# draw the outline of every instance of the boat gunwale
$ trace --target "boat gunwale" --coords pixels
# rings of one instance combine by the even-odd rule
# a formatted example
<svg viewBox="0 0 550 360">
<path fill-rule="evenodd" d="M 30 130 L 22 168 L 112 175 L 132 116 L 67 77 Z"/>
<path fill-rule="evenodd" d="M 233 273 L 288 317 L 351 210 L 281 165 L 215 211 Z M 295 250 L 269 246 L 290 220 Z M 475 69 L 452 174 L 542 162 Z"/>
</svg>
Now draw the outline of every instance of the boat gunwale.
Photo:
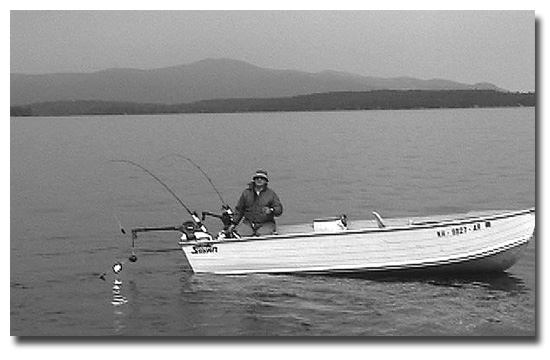
<svg viewBox="0 0 550 360">
<path fill-rule="evenodd" d="M 326 237 L 376 233 L 383 233 L 429 229 L 467 224 L 482 221 L 487 221 L 504 219 L 528 214 L 535 213 L 535 207 L 527 209 L 489 215 L 485 215 L 463 219 L 435 220 L 438 222 L 427 224 L 412 224 L 404 226 L 377 228 L 347 229 L 346 230 L 331 232 L 317 232 L 297 233 L 279 234 L 257 237 L 249 237 L 238 239 L 215 239 L 209 240 L 180 242 L 181 247 L 216 244 L 231 243 L 237 242 L 240 243 L 254 241 L 260 241 L 279 240 L 300 238 Z"/>
</svg>

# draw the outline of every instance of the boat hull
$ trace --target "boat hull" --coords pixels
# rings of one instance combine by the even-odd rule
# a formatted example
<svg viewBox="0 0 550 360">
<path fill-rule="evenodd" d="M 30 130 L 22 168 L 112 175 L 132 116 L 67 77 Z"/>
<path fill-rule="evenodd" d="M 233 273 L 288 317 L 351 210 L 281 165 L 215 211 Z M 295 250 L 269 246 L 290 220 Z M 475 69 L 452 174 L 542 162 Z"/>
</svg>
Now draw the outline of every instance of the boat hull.
<svg viewBox="0 0 550 360">
<path fill-rule="evenodd" d="M 516 262 L 532 237 L 535 226 L 535 216 L 534 209 L 514 212 L 496 212 L 482 216 L 469 216 L 408 224 L 408 219 L 396 219 L 387 221 L 395 225 L 383 228 L 369 227 L 332 232 L 299 232 L 282 234 L 261 238 L 249 238 L 240 240 L 208 241 L 183 243 L 182 248 L 192 268 L 195 273 L 239 274 L 256 273 L 345 273 L 380 274 L 390 272 L 417 271 L 461 272 L 493 272 L 506 270 Z"/>
</svg>

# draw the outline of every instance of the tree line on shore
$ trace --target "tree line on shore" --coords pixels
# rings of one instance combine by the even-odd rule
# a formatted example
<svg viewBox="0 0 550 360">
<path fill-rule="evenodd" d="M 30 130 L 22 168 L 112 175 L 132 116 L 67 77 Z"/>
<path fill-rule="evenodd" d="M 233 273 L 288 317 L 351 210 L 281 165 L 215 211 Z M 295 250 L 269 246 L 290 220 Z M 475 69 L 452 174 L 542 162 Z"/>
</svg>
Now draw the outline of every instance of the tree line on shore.
<svg viewBox="0 0 550 360">
<path fill-rule="evenodd" d="M 332 111 L 355 110 L 390 110 L 413 109 L 455 108 L 516 107 L 524 106 L 533 108 L 537 102 L 535 92 L 523 93 L 504 92 L 492 90 L 375 90 L 377 91 L 354 92 L 348 91 L 324 93 L 276 98 L 244 98 L 204 100 L 185 104 L 146 104 L 127 102 L 116 102 L 89 100 L 61 101 L 41 103 L 10 107 L 10 116 L 56 116 L 146 114 L 205 113 L 273 112 L 280 111 Z"/>
</svg>

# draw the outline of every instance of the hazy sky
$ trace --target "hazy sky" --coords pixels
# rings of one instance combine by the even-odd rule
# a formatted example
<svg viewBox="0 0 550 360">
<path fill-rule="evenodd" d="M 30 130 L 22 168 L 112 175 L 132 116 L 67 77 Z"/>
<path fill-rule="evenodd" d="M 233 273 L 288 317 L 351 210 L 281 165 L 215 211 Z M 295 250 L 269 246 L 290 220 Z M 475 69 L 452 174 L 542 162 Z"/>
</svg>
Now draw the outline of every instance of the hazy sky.
<svg viewBox="0 0 550 360">
<path fill-rule="evenodd" d="M 239 59 L 262 67 L 310 71 L 335 70 L 346 71 L 368 76 L 387 77 L 409 76 L 423 79 L 442 78 L 466 83 L 489 82 L 511 91 L 535 91 L 535 11 L 142 11 L 12 11 L 10 18 L 10 71 L 20 73 L 87 72 L 119 67 L 145 69 L 158 68 L 189 63 L 206 58 L 228 58 Z"/>
</svg>

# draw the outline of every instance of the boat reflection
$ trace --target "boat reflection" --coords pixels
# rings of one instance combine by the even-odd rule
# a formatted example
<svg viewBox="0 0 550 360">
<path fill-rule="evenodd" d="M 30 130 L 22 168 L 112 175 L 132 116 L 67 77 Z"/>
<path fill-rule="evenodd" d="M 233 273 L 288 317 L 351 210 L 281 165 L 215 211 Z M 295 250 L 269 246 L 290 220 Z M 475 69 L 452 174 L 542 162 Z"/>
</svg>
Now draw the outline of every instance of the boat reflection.
<svg viewBox="0 0 550 360">
<path fill-rule="evenodd" d="M 399 271 L 399 272 L 380 274 L 333 274 L 328 276 L 352 278 L 369 280 L 379 282 L 401 282 L 405 283 L 418 282 L 435 286 L 461 288 L 470 287 L 482 287 L 491 291 L 496 291 L 505 292 L 511 295 L 523 294 L 529 291 L 524 281 L 520 278 L 507 272 L 481 273 L 445 273 L 437 274 L 418 271 L 405 272 Z"/>
</svg>

